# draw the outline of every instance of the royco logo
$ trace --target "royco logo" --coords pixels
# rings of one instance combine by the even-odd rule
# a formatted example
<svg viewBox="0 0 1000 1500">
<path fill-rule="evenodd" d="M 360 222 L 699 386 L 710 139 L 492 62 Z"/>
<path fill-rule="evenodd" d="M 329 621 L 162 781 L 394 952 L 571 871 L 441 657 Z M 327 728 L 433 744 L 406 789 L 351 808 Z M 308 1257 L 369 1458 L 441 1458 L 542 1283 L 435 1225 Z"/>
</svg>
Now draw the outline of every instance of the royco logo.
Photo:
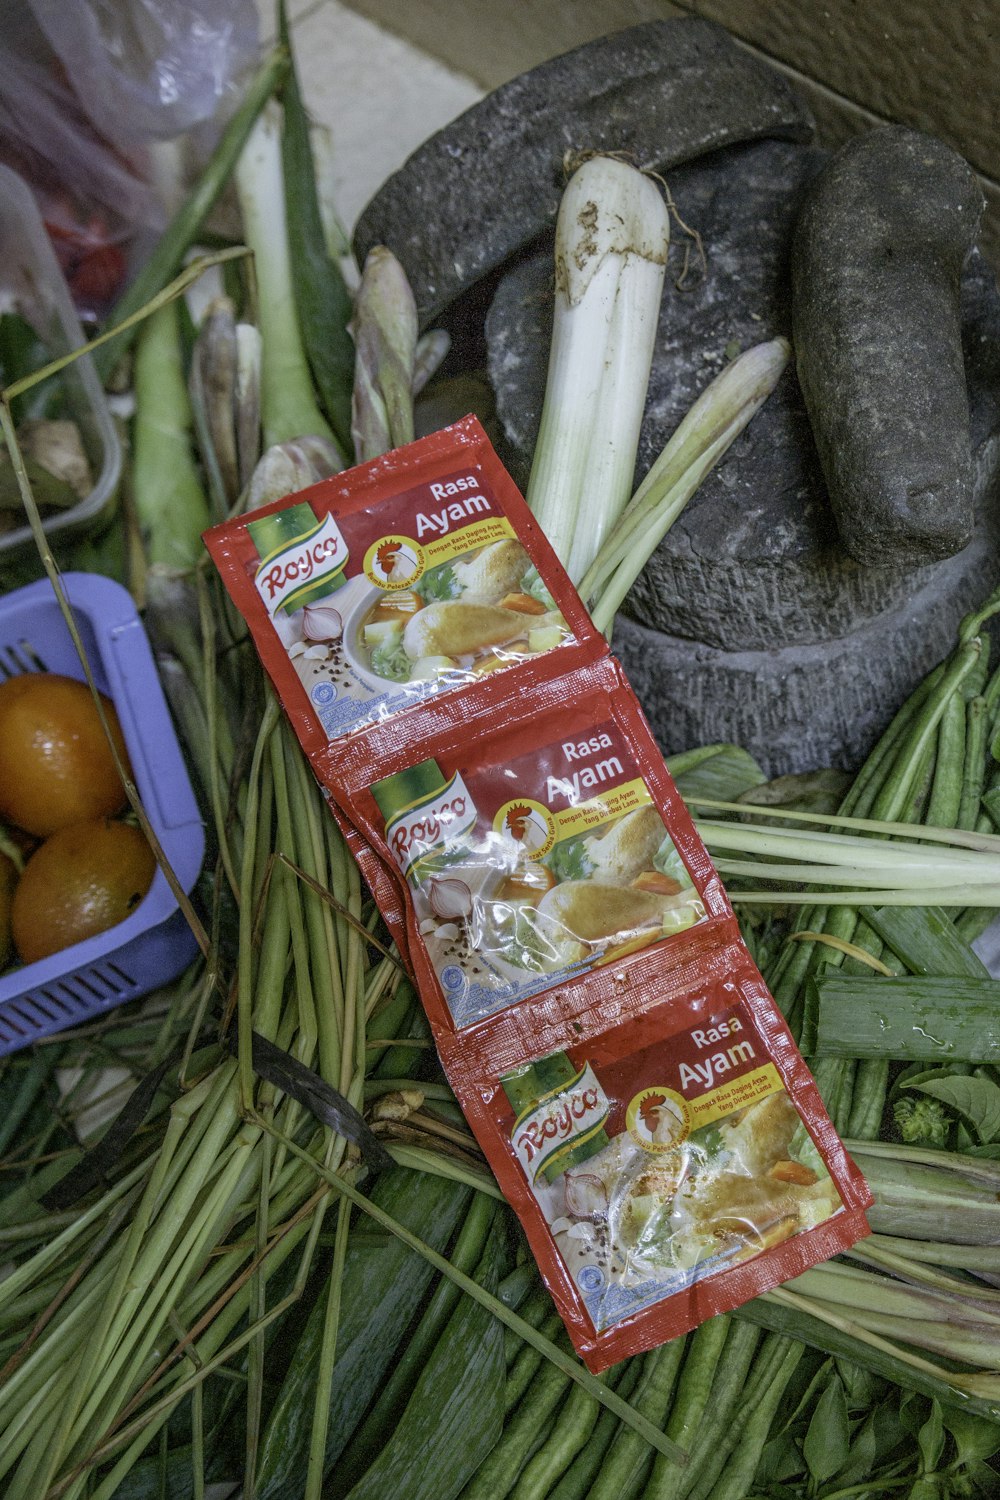
<svg viewBox="0 0 1000 1500">
<path fill-rule="evenodd" d="M 456 774 L 445 787 L 419 803 L 407 808 L 391 820 L 386 829 L 386 838 L 392 854 L 405 877 L 424 856 L 475 826 L 478 816 L 478 810 L 460 775 Z"/>
<path fill-rule="evenodd" d="M 585 1064 L 576 1077 L 523 1112 L 514 1123 L 511 1134 L 512 1144 L 526 1176 L 534 1184 L 543 1173 L 550 1180 L 587 1153 L 581 1150 L 604 1130 L 610 1111 L 610 1104 L 590 1064 Z"/>
<path fill-rule="evenodd" d="M 296 606 L 297 596 L 314 586 L 320 579 L 342 570 L 348 558 L 347 544 L 334 518 L 328 515 L 311 530 L 291 543 L 265 557 L 260 563 L 255 578 L 256 586 L 271 617 L 275 616 L 283 606 L 289 614 Z"/>
</svg>

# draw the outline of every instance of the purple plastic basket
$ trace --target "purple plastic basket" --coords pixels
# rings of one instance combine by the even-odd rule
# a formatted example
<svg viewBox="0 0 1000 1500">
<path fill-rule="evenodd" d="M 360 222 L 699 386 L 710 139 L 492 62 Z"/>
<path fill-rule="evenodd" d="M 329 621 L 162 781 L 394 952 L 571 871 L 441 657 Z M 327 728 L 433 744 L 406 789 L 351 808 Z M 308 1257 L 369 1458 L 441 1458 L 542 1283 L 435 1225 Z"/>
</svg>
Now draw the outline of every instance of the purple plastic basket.
<svg viewBox="0 0 1000 1500">
<path fill-rule="evenodd" d="M 204 830 L 144 630 L 130 595 L 118 584 L 95 574 L 65 574 L 65 584 L 97 685 L 115 703 L 142 802 L 171 865 L 185 892 L 192 888 L 204 855 Z M 88 1020 L 175 978 L 196 954 L 196 942 L 161 871 L 157 869 L 151 888 L 135 912 L 115 927 L 44 959 L 0 975 L 0 1057 L 47 1035 Z M 83 679 L 81 665 L 50 583 L 42 581 L 0 597 L 0 679 L 31 671 L 48 671 Z"/>
</svg>

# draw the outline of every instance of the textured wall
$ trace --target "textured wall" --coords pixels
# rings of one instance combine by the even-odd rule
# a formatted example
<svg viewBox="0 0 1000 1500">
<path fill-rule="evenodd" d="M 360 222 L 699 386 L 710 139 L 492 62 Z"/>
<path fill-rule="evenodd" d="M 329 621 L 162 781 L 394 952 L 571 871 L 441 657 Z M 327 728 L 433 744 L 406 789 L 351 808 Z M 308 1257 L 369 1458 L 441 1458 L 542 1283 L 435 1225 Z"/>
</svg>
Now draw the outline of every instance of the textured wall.
<svg viewBox="0 0 1000 1500">
<path fill-rule="evenodd" d="M 719 21 L 736 37 L 783 69 L 803 91 L 816 115 L 824 144 L 834 145 L 873 124 L 892 119 L 936 134 L 962 152 L 981 175 L 989 206 L 981 242 L 995 265 L 1000 265 L 1000 121 L 996 106 L 996 81 L 1000 74 L 1000 7 L 995 0 L 962 0 L 950 5 L 931 0 L 687 0 L 490 0 L 489 5 L 447 0 L 350 0 L 351 6 L 408 38 L 489 89 L 540 61 L 606 32 L 642 21 L 690 12 Z"/>
</svg>

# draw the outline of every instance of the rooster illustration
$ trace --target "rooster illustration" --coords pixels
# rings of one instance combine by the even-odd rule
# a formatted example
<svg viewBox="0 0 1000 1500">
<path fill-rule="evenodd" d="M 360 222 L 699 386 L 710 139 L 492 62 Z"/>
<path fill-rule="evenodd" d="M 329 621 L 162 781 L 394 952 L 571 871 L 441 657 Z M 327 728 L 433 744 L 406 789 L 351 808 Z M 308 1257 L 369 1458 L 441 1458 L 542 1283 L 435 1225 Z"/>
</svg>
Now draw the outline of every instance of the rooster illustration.
<svg viewBox="0 0 1000 1500">
<path fill-rule="evenodd" d="M 390 579 L 394 572 L 400 559 L 400 555 L 404 550 L 401 542 L 389 539 L 381 543 L 376 551 L 375 558 L 376 564 L 385 579 Z"/>
<path fill-rule="evenodd" d="M 528 830 L 527 826 L 530 819 L 532 810 L 529 806 L 522 804 L 514 804 L 508 809 L 505 819 L 506 827 L 516 842 L 523 842 Z"/>
<path fill-rule="evenodd" d="M 644 1098 L 638 1109 L 638 1116 L 653 1142 L 664 1145 L 670 1144 L 681 1135 L 684 1123 L 677 1106 L 663 1093 L 651 1093 Z"/>
</svg>

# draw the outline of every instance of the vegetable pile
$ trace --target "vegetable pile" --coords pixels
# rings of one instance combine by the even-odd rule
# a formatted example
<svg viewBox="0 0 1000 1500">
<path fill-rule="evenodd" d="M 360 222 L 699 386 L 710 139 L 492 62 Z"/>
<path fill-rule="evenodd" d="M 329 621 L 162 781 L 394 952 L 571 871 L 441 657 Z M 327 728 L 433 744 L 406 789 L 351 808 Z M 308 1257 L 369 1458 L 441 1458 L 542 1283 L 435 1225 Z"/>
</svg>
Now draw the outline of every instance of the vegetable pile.
<svg viewBox="0 0 1000 1500">
<path fill-rule="evenodd" d="M 438 1069 L 418 998 L 202 549 L 203 528 L 413 438 L 414 400 L 445 352 L 439 335 L 418 336 L 410 289 L 389 251 L 372 252 L 352 296 L 317 194 L 308 126 L 286 44 L 265 61 L 205 172 L 93 347 L 102 375 L 130 367 L 135 400 L 129 504 L 113 541 L 95 539 L 91 565 L 113 572 L 123 550 L 210 827 L 211 856 L 191 914 L 202 956 L 170 989 L 0 1064 L 0 1483 L 9 1499 L 201 1496 L 217 1480 L 250 1497 L 567 1500 L 571 1497 L 724 1500 L 997 1494 L 1000 1438 L 1000 1085 L 994 985 L 970 946 L 1000 905 L 1000 670 L 990 670 L 987 626 L 1000 598 L 963 622 L 954 650 L 902 707 L 843 797 L 822 777 L 771 790 L 750 756 L 735 746 L 703 746 L 669 762 L 741 916 L 747 939 L 812 1067 L 828 1108 L 876 1192 L 872 1236 L 843 1257 L 596 1379 L 576 1360 L 515 1224 Z M 635 346 L 616 322 L 652 278 L 666 257 L 665 215 L 653 185 L 620 163 L 595 158 L 572 181 L 630 226 L 559 311 L 542 436 L 529 494 L 603 631 L 664 530 L 773 387 L 791 353 L 783 340 L 740 355 L 702 396 L 632 498 L 627 493 L 645 381 L 622 357 Z M 566 435 L 576 425 L 609 448 L 603 526 L 584 524 L 579 473 L 564 462 Z M 11 409 L 50 366 L 3 390 L 0 421 L 41 561 L 62 595 Z M 234 171 L 248 247 L 229 246 L 180 268 Z M 226 288 L 196 329 L 180 297 L 213 260 Z M 609 382 L 588 415 L 575 402 L 591 358 Z M 526 576 L 517 598 L 538 599 Z"/>
</svg>

